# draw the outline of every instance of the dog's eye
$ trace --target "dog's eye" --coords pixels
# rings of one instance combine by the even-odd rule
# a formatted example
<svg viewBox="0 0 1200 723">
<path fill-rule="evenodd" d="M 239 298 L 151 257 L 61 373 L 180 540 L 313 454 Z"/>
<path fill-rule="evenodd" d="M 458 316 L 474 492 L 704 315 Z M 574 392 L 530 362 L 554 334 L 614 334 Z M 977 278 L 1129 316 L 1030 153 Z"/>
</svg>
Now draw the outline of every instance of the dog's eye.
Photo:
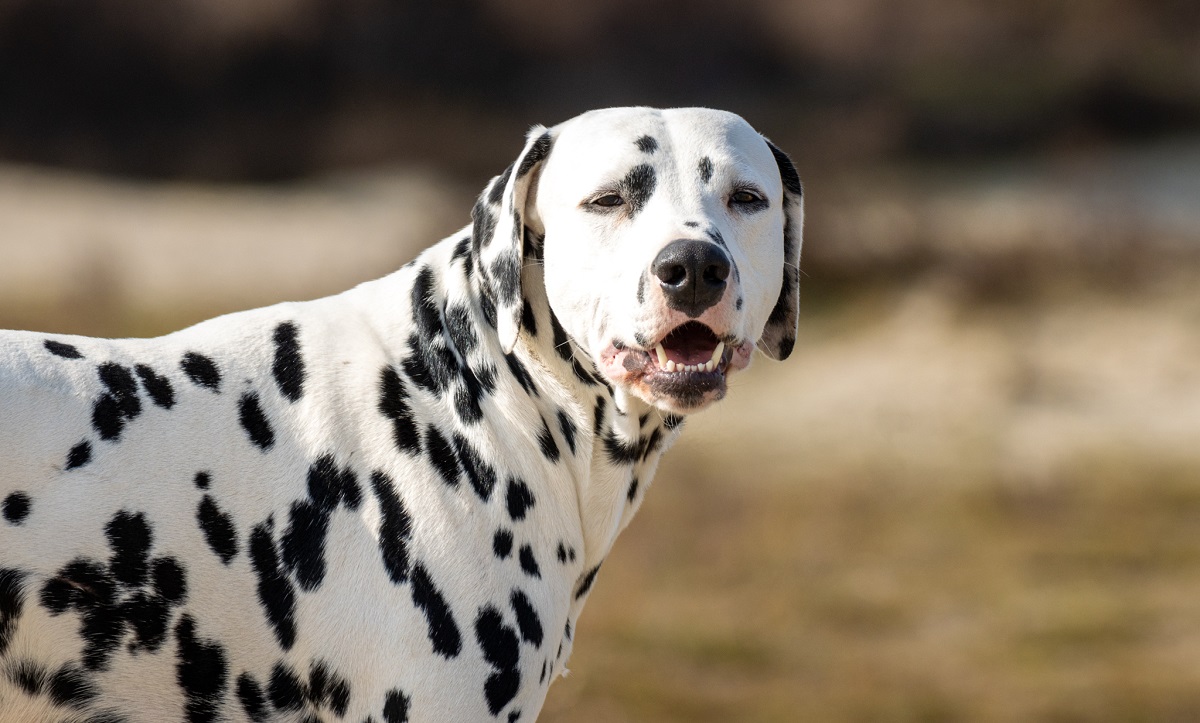
<svg viewBox="0 0 1200 723">
<path fill-rule="evenodd" d="M 592 205 L 607 208 L 612 208 L 624 204 L 624 200 L 619 194 L 607 194 L 594 199 L 591 203 Z"/>
<path fill-rule="evenodd" d="M 745 190 L 740 190 L 733 193 L 730 198 L 730 202 L 734 204 L 757 204 L 762 200 L 759 196 L 752 192 Z"/>
</svg>

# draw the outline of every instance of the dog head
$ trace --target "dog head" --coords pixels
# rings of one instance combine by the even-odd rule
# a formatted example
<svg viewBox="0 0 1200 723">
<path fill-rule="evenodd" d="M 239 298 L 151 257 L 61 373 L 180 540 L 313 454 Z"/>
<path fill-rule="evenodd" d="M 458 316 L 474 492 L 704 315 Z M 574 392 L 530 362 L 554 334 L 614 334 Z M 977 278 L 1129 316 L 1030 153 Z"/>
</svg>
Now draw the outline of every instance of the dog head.
<svg viewBox="0 0 1200 723">
<path fill-rule="evenodd" d="M 789 158 L 735 114 L 705 109 L 619 108 L 589 112 L 550 129 L 534 128 L 518 160 L 486 190 L 475 212 L 476 262 L 496 312 L 498 333 L 506 352 L 517 343 L 525 303 L 547 303 L 578 352 L 589 359 L 610 384 L 621 386 L 664 411 L 687 414 L 723 397 L 729 375 L 749 366 L 754 348 L 779 361 L 790 355 L 796 335 L 803 202 L 800 181 Z"/>
</svg>

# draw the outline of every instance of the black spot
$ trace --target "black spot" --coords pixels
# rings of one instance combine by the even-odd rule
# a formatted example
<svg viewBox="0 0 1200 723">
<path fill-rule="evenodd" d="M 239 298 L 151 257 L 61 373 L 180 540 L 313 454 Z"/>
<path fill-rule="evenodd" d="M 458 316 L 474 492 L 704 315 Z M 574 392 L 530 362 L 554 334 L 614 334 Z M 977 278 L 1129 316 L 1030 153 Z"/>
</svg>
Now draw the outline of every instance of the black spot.
<svg viewBox="0 0 1200 723">
<path fill-rule="evenodd" d="M 268 711 L 266 707 L 267 703 L 260 685 L 249 673 L 243 673 L 237 679 L 237 695 L 247 716 L 256 723 L 264 723 L 267 719 Z"/>
<path fill-rule="evenodd" d="M 627 499 L 629 503 L 633 503 L 635 501 L 639 486 L 639 481 L 637 477 L 633 477 L 629 486 L 627 494 Z"/>
<path fill-rule="evenodd" d="M 457 487 L 459 483 L 459 467 L 457 459 L 447 441 L 433 424 L 426 427 L 425 443 L 429 458 L 434 467 L 446 484 L 452 487 Z"/>
<path fill-rule="evenodd" d="M 407 545 L 412 533 L 411 519 L 402 501 L 396 492 L 392 480 L 382 472 L 377 471 L 371 474 L 372 487 L 380 504 L 381 524 L 379 535 L 379 542 L 383 563 L 393 583 L 400 584 L 406 581 L 409 575 L 409 559 Z"/>
<path fill-rule="evenodd" d="M 157 373 L 149 366 L 142 364 L 135 365 L 135 371 L 140 379 L 143 387 L 155 405 L 165 409 L 171 409 L 175 402 L 175 397 L 173 387 L 169 379 Z"/>
<path fill-rule="evenodd" d="M 490 713 L 495 717 L 516 695 L 520 686 L 519 657 L 519 642 L 515 631 L 503 623 L 501 612 L 489 606 L 480 610 L 475 623 L 476 638 L 487 661 L 496 671 L 485 682 L 484 691 Z"/>
<path fill-rule="evenodd" d="M 510 516 L 515 522 L 524 519 L 528 509 L 535 505 L 535 499 L 528 485 L 518 478 L 509 477 L 506 496 L 507 508 Z"/>
<path fill-rule="evenodd" d="M 97 366 L 98 376 L 108 391 L 95 402 L 92 419 L 94 427 L 103 440 L 118 440 L 125 424 L 134 419 L 141 413 L 141 402 L 138 396 L 136 382 L 131 371 L 124 366 L 111 362 L 107 362 Z"/>
<path fill-rule="evenodd" d="M 602 563 L 598 563 L 594 568 L 587 572 L 577 589 L 575 595 L 576 600 L 580 599 L 588 593 L 593 585 Z M 569 624 L 567 635 L 570 637 Z"/>
<path fill-rule="evenodd" d="M 708 228 L 705 232 L 708 237 L 716 244 L 724 249 L 728 249 L 727 244 L 723 236 L 718 229 L 712 228 Z"/>
<path fill-rule="evenodd" d="M 355 473 L 349 468 L 339 469 L 332 455 L 325 454 L 318 458 L 310 467 L 307 478 L 307 488 L 311 499 L 318 508 L 331 512 L 340 504 L 344 504 L 348 510 L 356 510 L 361 502 L 361 491 Z"/>
<path fill-rule="evenodd" d="M 221 510 L 212 496 L 205 494 L 198 506 L 196 518 L 209 546 L 224 564 L 228 565 L 237 552 L 236 534 L 231 515 Z"/>
<path fill-rule="evenodd" d="M 135 587 L 143 584 L 149 569 L 149 551 L 152 545 L 152 533 L 142 513 L 130 513 L 123 510 L 117 512 L 105 527 L 106 538 L 112 551 L 110 562 L 110 569 L 116 580 L 127 586 Z"/>
<path fill-rule="evenodd" d="M 309 703 L 318 708 L 327 707 L 338 717 L 343 717 L 349 704 L 350 690 L 348 682 L 334 671 L 323 661 L 317 660 L 310 663 L 308 687 L 302 691 Z"/>
<path fill-rule="evenodd" d="M 497 315 L 494 303 L 489 294 L 485 293 L 480 296 L 479 301 L 480 311 L 486 323 L 493 329 L 497 329 Z"/>
<path fill-rule="evenodd" d="M 45 340 L 44 345 L 47 350 L 53 354 L 68 359 L 79 359 L 84 357 L 74 345 L 52 340 Z"/>
<path fill-rule="evenodd" d="M 276 382 L 283 396 L 293 403 L 302 398 L 305 376 L 305 366 L 301 353 L 296 325 L 292 322 L 283 322 L 276 327 L 273 335 L 275 350 L 272 371 Z"/>
<path fill-rule="evenodd" d="M 3 656 L 11 640 L 11 636 L 16 627 L 16 621 L 20 618 L 24 603 L 24 573 L 14 569 L 0 568 L 0 656 Z"/>
<path fill-rule="evenodd" d="M 653 154 L 658 148 L 658 143 L 654 138 L 647 135 L 639 137 L 635 142 L 636 146 L 643 152 L 650 154 Z"/>
<path fill-rule="evenodd" d="M 560 457 L 560 453 L 549 426 L 545 419 L 542 417 L 543 428 L 539 434 L 538 439 L 541 450 L 544 456 L 551 462 L 557 462 Z"/>
<path fill-rule="evenodd" d="M 24 492 L 18 491 L 8 495 L 0 506 L 4 519 L 11 524 L 18 525 L 22 523 L 29 513 L 31 506 L 31 500 L 28 494 Z"/>
<path fill-rule="evenodd" d="M 382 713 L 383 717 L 384 723 L 407 723 L 408 719 L 408 713 L 411 702 L 411 698 L 398 689 L 393 689 L 387 692 Z"/>
<path fill-rule="evenodd" d="M 26 693 L 32 696 L 40 695 L 41 691 L 49 681 L 49 675 L 46 669 L 29 660 L 20 660 L 14 666 L 10 666 L 8 672 L 8 678 Z"/>
<path fill-rule="evenodd" d="M 268 686 L 268 691 L 272 704 L 277 710 L 284 711 L 299 710 L 304 703 L 305 693 L 303 684 L 294 670 L 283 662 L 277 662 L 273 668 Z"/>
<path fill-rule="evenodd" d="M 658 450 L 662 442 L 662 434 L 659 427 L 655 427 L 649 436 L 641 439 L 641 447 L 640 457 L 643 462 L 652 454 Z"/>
<path fill-rule="evenodd" d="M 186 596 L 186 576 L 182 568 L 174 558 L 169 557 L 157 558 L 152 567 L 152 573 L 155 594 L 167 602 L 173 604 L 181 603 Z"/>
<path fill-rule="evenodd" d="M 466 236 L 458 241 L 455 245 L 452 252 L 451 259 L 452 261 L 462 259 L 469 262 L 470 256 L 470 236 Z"/>
<path fill-rule="evenodd" d="M 416 385 L 435 395 L 439 396 L 445 392 L 451 381 L 458 373 L 458 364 L 451 352 L 440 337 L 423 340 L 419 334 L 411 334 L 407 342 L 408 355 L 402 363 L 404 371 Z"/>
<path fill-rule="evenodd" d="M 69 664 L 60 668 L 50 679 L 48 692 L 51 699 L 57 705 L 81 709 L 87 706 L 96 696 L 97 692 L 89 675 L 77 667 Z"/>
<path fill-rule="evenodd" d="M 512 353 L 506 353 L 504 357 L 510 371 L 524 390 L 528 393 L 534 396 L 538 396 L 538 392 L 530 375 L 525 367 L 519 359 Z"/>
<path fill-rule="evenodd" d="M 275 439 L 274 433 L 260 404 L 258 394 L 254 392 L 245 392 L 239 402 L 239 420 L 252 442 L 265 452 L 273 446 Z"/>
<path fill-rule="evenodd" d="M 452 304 L 445 309 L 445 328 L 452 343 L 464 359 L 478 346 L 478 339 L 473 321 L 471 319 L 469 307 L 461 304 Z"/>
<path fill-rule="evenodd" d="M 195 352 L 187 352 L 181 360 L 181 368 L 191 381 L 197 385 L 207 388 L 215 392 L 219 392 L 221 377 L 220 372 L 213 360 L 206 356 Z"/>
<path fill-rule="evenodd" d="M 185 709 L 189 723 L 218 720 L 223 694 L 227 684 L 228 673 L 224 650 L 218 643 L 197 638 L 195 630 L 196 623 L 191 616 L 184 614 L 175 627 L 178 661 L 176 669 L 178 683 L 184 691 L 187 700 Z"/>
<path fill-rule="evenodd" d="M 325 542 L 330 516 L 329 511 L 321 508 L 309 501 L 299 501 L 292 504 L 289 514 L 289 526 L 281 538 L 280 548 L 283 564 L 293 573 L 298 584 L 303 590 L 312 591 L 318 588 L 323 581 L 326 570 L 325 557 Z"/>
<path fill-rule="evenodd" d="M 599 436 L 602 429 L 605 417 L 606 403 L 606 398 L 602 396 L 597 396 L 596 401 L 594 417 L 594 428 L 593 430 L 594 436 Z"/>
<path fill-rule="evenodd" d="M 536 336 L 537 332 L 537 326 L 535 313 L 528 299 L 524 299 L 522 313 L 522 327 L 527 330 L 531 336 Z"/>
<path fill-rule="evenodd" d="M 454 450 L 461 466 L 472 487 L 481 500 L 488 501 L 496 484 L 496 473 L 493 467 L 487 464 L 470 443 L 459 434 L 455 434 L 452 439 Z"/>
<path fill-rule="evenodd" d="M 552 146 L 552 140 L 549 131 L 546 131 L 533 143 L 529 150 L 521 160 L 520 164 L 517 170 L 517 179 L 521 178 L 530 172 L 535 165 L 545 159 L 548 155 Z"/>
<path fill-rule="evenodd" d="M 802 197 L 803 193 L 802 184 L 798 174 L 792 162 L 788 156 L 771 142 L 767 140 L 767 144 L 773 155 L 778 167 L 784 188 L 796 195 L 798 197 Z"/>
<path fill-rule="evenodd" d="M 501 559 L 506 559 L 511 555 L 513 544 L 513 534 L 510 530 L 501 529 L 496 532 L 493 539 L 493 549 L 495 556 Z"/>
<path fill-rule="evenodd" d="M 559 562 L 565 564 L 568 559 L 568 553 L 567 548 L 564 542 L 560 541 L 557 548 L 556 552 Z"/>
<path fill-rule="evenodd" d="M 684 221 L 684 226 L 692 228 L 697 228 L 700 224 L 696 221 Z"/>
<path fill-rule="evenodd" d="M 473 222 L 472 239 L 472 244 L 476 252 L 490 244 L 495 232 L 497 220 L 495 215 L 481 199 L 474 206 L 471 214 Z M 492 190 L 500 193 L 504 192 L 502 185 L 498 191 L 494 185 Z"/>
<path fill-rule="evenodd" d="M 744 297 L 739 296 L 736 301 L 735 305 L 735 309 L 740 311 L 743 307 L 744 303 Z"/>
<path fill-rule="evenodd" d="M 639 278 L 638 283 L 636 297 L 639 304 L 645 304 L 645 287 L 646 275 L 644 272 Z"/>
<path fill-rule="evenodd" d="M 610 430 L 603 437 L 603 445 L 609 461 L 614 464 L 628 464 L 638 460 L 640 452 L 640 445 L 636 442 L 627 443 L 617 438 L 614 432 Z"/>
<path fill-rule="evenodd" d="M 714 170 L 712 159 L 706 156 L 699 161 L 698 168 L 700 178 L 702 183 L 706 184 L 711 180 Z"/>
<path fill-rule="evenodd" d="M 515 304 L 518 299 L 520 287 L 520 274 L 521 266 L 519 257 L 515 251 L 506 250 L 497 256 L 493 261 L 489 270 L 495 292 L 499 301 L 504 304 Z"/>
<path fill-rule="evenodd" d="M 421 449 L 418 429 L 408 402 L 408 394 L 400 374 L 389 364 L 382 369 L 379 387 L 380 393 L 379 410 L 384 416 L 392 421 L 394 442 L 400 451 L 410 454 L 419 454 Z"/>
<path fill-rule="evenodd" d="M 251 564 L 258 577 L 257 591 L 259 599 L 279 643 L 284 650 L 289 650 L 295 642 L 295 591 L 293 585 L 281 572 L 276 548 L 272 535 L 272 522 L 269 517 L 266 522 L 259 524 L 252 530 L 249 547 Z"/>
<path fill-rule="evenodd" d="M 557 413 L 560 430 L 567 444 L 572 455 L 574 455 L 576 450 L 576 437 L 577 429 L 575 424 L 563 409 L 559 409 Z"/>
<path fill-rule="evenodd" d="M 503 198 L 503 193 L 507 185 L 515 165 L 510 164 L 500 175 L 493 180 L 489 188 L 488 197 L 488 203 L 495 205 L 499 205 Z"/>
<path fill-rule="evenodd" d="M 422 266 L 415 279 L 411 292 L 411 303 L 418 334 L 428 342 L 440 337 L 442 329 L 435 286 L 436 281 L 433 269 L 428 266 Z"/>
<path fill-rule="evenodd" d="M 551 308 L 550 313 L 550 328 L 554 333 L 554 350 L 563 361 L 569 361 L 574 360 L 575 356 L 571 349 L 571 341 L 562 325 L 558 321 L 558 317 Z"/>
<path fill-rule="evenodd" d="M 194 478 L 194 483 L 197 488 L 202 489 L 209 489 L 211 482 L 211 477 L 210 473 L 201 471 L 202 472 L 197 472 Z"/>
<path fill-rule="evenodd" d="M 786 359 L 791 353 L 794 347 L 795 339 L 791 337 L 785 337 L 779 342 L 778 355 L 779 360 Z"/>
<path fill-rule="evenodd" d="M 92 451 L 90 442 L 84 440 L 74 446 L 69 450 L 65 469 L 70 470 L 80 467 L 88 463 L 91 459 L 91 453 Z"/>
<path fill-rule="evenodd" d="M 413 565 L 411 580 L 413 603 L 424 612 L 427 621 L 428 633 L 434 652 L 448 659 L 456 657 L 461 651 L 461 635 L 446 601 L 431 579 L 428 572 L 421 563 Z"/>
<path fill-rule="evenodd" d="M 543 641 L 543 630 L 539 616 L 527 596 L 521 590 L 513 590 L 511 597 L 511 603 L 522 639 L 536 647 L 540 647 Z"/>
<path fill-rule="evenodd" d="M 519 560 L 522 570 L 531 577 L 540 578 L 540 569 L 530 545 L 522 545 L 519 551 Z"/>
<path fill-rule="evenodd" d="M 652 166 L 645 164 L 640 164 L 629 171 L 619 183 L 622 194 L 626 199 L 629 206 L 629 214 L 631 218 L 637 215 L 645 206 L 654 192 L 656 184 L 656 173 Z"/>
</svg>

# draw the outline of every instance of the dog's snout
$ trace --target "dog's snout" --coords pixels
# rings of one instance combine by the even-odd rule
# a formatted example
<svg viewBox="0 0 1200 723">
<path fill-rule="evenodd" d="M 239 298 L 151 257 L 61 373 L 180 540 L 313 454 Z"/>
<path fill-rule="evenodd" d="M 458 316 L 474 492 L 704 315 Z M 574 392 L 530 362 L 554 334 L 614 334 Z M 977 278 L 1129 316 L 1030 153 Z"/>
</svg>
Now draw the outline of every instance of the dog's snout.
<svg viewBox="0 0 1200 723">
<path fill-rule="evenodd" d="M 669 306 L 695 319 L 707 309 L 717 303 L 723 294 L 731 267 L 729 256 L 717 245 L 706 241 L 682 239 L 671 242 L 662 249 L 651 265 L 651 270 L 663 291 Z"/>
</svg>

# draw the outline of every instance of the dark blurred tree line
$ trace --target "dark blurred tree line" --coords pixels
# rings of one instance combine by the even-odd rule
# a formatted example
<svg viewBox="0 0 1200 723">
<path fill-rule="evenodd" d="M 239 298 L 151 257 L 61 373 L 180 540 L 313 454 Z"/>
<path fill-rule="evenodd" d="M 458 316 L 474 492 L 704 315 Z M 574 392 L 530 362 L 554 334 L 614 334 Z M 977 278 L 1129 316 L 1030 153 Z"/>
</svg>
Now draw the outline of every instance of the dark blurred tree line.
<svg viewBox="0 0 1200 723">
<path fill-rule="evenodd" d="M 1192 0 L 751 0 L 735 4 L 704 0 L 611 0 L 604 2 L 520 0 L 0 0 L 0 160 L 39 163 L 141 176 L 270 180 L 377 163 L 423 163 L 474 177 L 502 168 L 532 122 L 554 123 L 588 108 L 619 104 L 708 105 L 738 111 L 779 142 L 808 156 L 811 163 L 859 163 L 879 159 L 964 157 L 1126 141 L 1200 130 L 1200 4 Z"/>
</svg>

